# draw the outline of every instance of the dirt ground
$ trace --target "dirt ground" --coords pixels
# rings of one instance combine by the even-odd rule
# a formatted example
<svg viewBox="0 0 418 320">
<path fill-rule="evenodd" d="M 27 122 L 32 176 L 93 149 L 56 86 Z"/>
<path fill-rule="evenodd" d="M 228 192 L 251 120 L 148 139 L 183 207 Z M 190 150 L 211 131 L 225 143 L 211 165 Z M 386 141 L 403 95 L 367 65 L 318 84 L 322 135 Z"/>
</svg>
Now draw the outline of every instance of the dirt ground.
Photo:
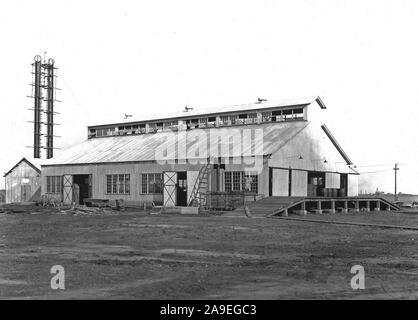
<svg viewBox="0 0 418 320">
<path fill-rule="evenodd" d="M 0 299 L 261 299 L 418 299 L 418 231 L 358 226 L 337 225 L 267 218 L 208 216 L 150 215 L 143 213 L 126 212 L 116 214 L 76 216 L 46 213 L 36 214 L 0 214 Z M 418 226 L 418 214 L 381 213 L 370 213 L 323 215 L 307 215 L 308 218 L 329 220 Z M 52 275 L 50 271 L 53 265 L 62 265 L 65 270 L 65 290 L 51 290 L 50 283 Z M 351 267 L 358 264 L 365 268 L 365 290 L 351 290 Z"/>
</svg>

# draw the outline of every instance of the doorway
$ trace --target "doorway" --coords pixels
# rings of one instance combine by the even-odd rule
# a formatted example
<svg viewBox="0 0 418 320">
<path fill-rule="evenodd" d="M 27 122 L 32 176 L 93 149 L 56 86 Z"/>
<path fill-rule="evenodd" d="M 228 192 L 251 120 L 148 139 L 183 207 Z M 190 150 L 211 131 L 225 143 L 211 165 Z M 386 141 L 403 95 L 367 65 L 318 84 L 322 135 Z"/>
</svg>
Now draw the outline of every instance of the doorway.
<svg viewBox="0 0 418 320">
<path fill-rule="evenodd" d="M 187 172 L 185 171 L 183 172 L 177 172 L 177 196 L 176 203 L 177 201 L 177 206 L 187 206 Z"/>
<path fill-rule="evenodd" d="M 283 196 L 288 197 L 291 189 L 291 170 L 287 169 L 269 168 L 269 196 Z"/>
<path fill-rule="evenodd" d="M 176 205 L 177 197 L 177 172 L 168 171 L 164 171 L 163 174 L 163 182 L 164 186 L 163 193 L 163 205 L 167 207 L 173 207 Z"/>
<path fill-rule="evenodd" d="M 316 172 L 310 171 L 312 172 L 308 172 L 308 197 L 311 197 L 324 196 L 325 180 L 325 173 L 323 172 Z"/>
<path fill-rule="evenodd" d="M 29 185 L 22 185 L 21 188 L 21 201 L 24 202 L 28 202 L 30 200 L 31 194 L 31 186 Z"/>
<path fill-rule="evenodd" d="M 83 205 L 84 204 L 84 200 L 88 198 L 91 198 L 92 194 L 92 176 L 90 175 L 73 175 L 73 202 Z"/>
<path fill-rule="evenodd" d="M 340 185 L 339 196 L 344 197 L 348 196 L 347 195 L 348 185 L 348 175 L 346 174 L 340 174 Z"/>
</svg>

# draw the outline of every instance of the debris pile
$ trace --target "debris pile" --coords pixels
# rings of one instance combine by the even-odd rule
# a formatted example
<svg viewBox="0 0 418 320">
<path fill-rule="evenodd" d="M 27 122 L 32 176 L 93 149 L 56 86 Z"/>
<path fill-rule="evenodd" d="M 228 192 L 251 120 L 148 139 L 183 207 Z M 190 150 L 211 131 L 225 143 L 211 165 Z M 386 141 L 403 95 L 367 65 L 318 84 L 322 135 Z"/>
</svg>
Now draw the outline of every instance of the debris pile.
<svg viewBox="0 0 418 320">
<path fill-rule="evenodd" d="M 92 215 L 115 214 L 127 210 L 123 199 L 117 199 L 114 205 L 111 205 L 108 200 L 106 201 L 99 199 L 89 199 L 85 205 L 74 204 L 63 204 L 62 202 L 54 201 L 46 201 L 27 203 L 15 203 L 0 205 L 0 213 L 11 214 L 17 213 L 36 214 L 46 214 L 44 213 L 67 215 Z M 42 200 L 46 200 L 45 196 Z"/>
<path fill-rule="evenodd" d="M 113 208 L 101 207 L 90 207 L 83 205 L 74 205 L 69 208 L 65 210 L 60 210 L 56 213 L 61 214 L 71 214 L 75 216 L 84 215 L 97 215 L 110 214 L 115 213 Z"/>
<path fill-rule="evenodd" d="M 21 203 L 15 203 L 5 204 L 1 206 L 0 207 L 0 213 L 12 214 L 13 213 L 29 213 L 33 211 L 36 211 L 40 208 L 38 208 L 36 203 L 34 202 L 23 202 Z"/>
<path fill-rule="evenodd" d="M 20 213 L 33 214 L 48 214 L 76 215 L 74 216 L 83 215 L 97 215 L 117 213 L 117 211 L 121 211 L 121 209 L 117 207 L 90 207 L 83 205 L 62 205 L 51 207 L 52 206 L 32 205 L 24 205 L 17 203 L 0 206 L 0 213 L 7 214 L 16 214 Z"/>
</svg>

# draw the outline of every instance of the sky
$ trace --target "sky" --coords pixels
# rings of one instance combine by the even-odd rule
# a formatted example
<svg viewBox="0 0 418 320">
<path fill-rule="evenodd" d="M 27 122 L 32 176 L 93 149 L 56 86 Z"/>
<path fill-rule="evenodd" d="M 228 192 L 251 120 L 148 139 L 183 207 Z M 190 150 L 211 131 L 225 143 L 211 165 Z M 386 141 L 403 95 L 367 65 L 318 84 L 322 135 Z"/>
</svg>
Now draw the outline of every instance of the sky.
<svg viewBox="0 0 418 320">
<path fill-rule="evenodd" d="M 418 1 L 355 1 L 328 0 L 250 1 L 181 1 L 91 1 L 1 1 L 0 6 L 0 33 L 2 66 L 0 76 L 0 124 L 1 136 L 0 171 L 5 172 L 24 156 L 31 158 L 33 138 L 33 112 L 29 110 L 33 103 L 27 96 L 31 94 L 31 63 L 37 54 L 55 59 L 58 70 L 59 103 L 56 107 L 57 135 L 55 145 L 62 150 L 85 139 L 87 135 L 86 125 L 122 121 L 125 113 L 140 118 L 155 114 L 182 111 L 185 105 L 198 108 L 254 102 L 259 97 L 273 100 L 319 95 L 328 108 L 326 124 L 360 171 L 360 190 L 394 192 L 394 163 L 399 162 L 398 191 L 405 193 L 418 193 L 418 107 L 418 41 L 416 35 L 418 28 Z"/>
</svg>

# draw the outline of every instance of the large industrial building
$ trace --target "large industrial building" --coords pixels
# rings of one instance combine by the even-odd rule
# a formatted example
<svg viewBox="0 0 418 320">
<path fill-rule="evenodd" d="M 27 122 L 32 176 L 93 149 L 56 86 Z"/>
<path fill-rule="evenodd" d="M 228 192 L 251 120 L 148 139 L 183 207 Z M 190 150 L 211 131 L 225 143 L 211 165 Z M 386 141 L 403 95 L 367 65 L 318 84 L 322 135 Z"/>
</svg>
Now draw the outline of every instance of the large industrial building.
<svg viewBox="0 0 418 320">
<path fill-rule="evenodd" d="M 62 154 L 42 165 L 42 192 L 66 203 L 78 202 L 82 205 L 84 198 L 93 198 L 114 200 L 121 199 L 136 205 L 151 204 L 168 206 L 198 206 L 209 193 L 229 194 L 240 193 L 262 197 L 274 196 L 337 197 L 358 196 L 358 174 L 353 168 L 353 163 L 322 120 L 326 107 L 321 99 L 317 97 L 272 102 L 260 99 L 254 103 L 202 110 L 187 110 L 174 115 L 157 117 L 152 119 L 88 126 L 85 141 L 66 150 Z"/>
</svg>

